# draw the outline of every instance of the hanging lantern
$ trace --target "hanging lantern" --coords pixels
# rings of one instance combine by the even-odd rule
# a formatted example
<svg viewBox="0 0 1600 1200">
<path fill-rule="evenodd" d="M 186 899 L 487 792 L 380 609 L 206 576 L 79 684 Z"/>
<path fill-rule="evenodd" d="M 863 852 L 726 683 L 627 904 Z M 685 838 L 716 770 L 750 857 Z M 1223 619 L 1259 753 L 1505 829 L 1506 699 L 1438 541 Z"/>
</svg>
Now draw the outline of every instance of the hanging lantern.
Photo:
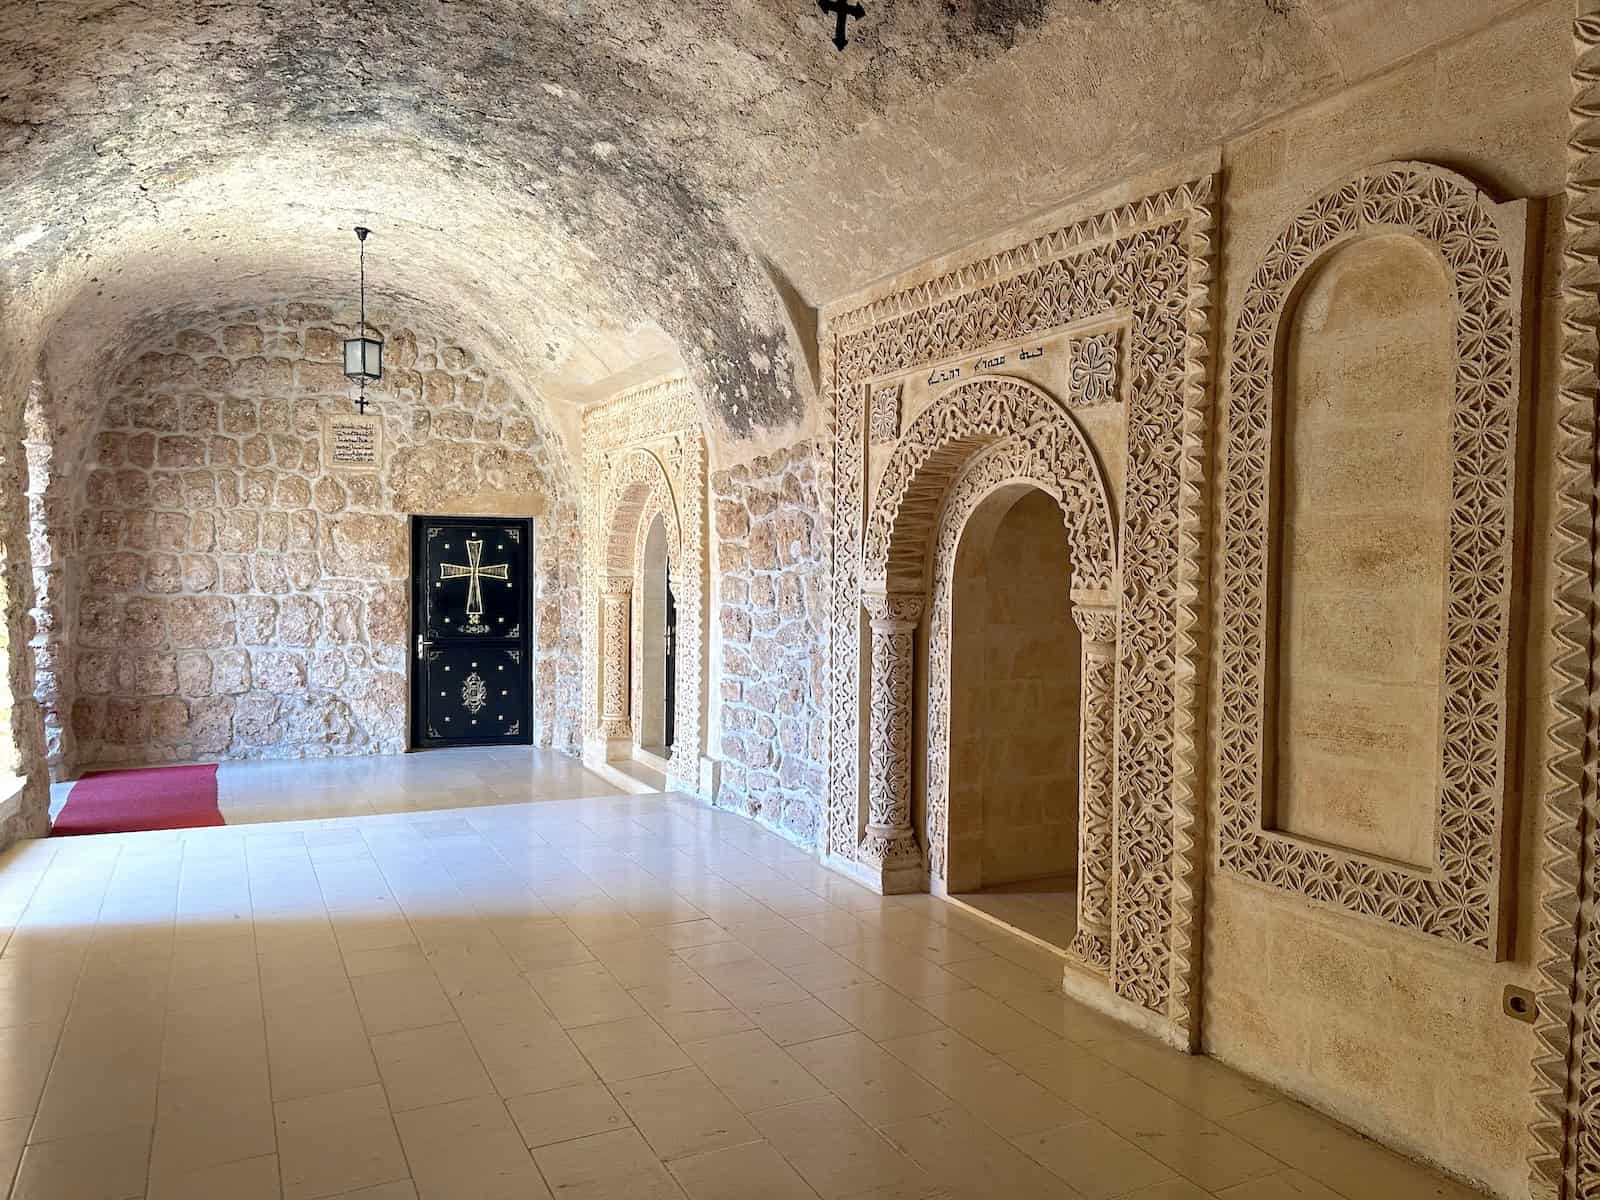
<svg viewBox="0 0 1600 1200">
<path fill-rule="evenodd" d="M 359 385 L 360 390 L 356 403 L 359 411 L 364 413 L 366 408 L 365 388 L 368 381 L 381 379 L 383 342 L 380 337 L 370 336 L 365 317 L 365 286 L 364 265 L 365 241 L 371 230 L 357 226 L 354 231 L 360 244 L 360 319 L 357 337 L 344 340 L 344 374 Z"/>
</svg>

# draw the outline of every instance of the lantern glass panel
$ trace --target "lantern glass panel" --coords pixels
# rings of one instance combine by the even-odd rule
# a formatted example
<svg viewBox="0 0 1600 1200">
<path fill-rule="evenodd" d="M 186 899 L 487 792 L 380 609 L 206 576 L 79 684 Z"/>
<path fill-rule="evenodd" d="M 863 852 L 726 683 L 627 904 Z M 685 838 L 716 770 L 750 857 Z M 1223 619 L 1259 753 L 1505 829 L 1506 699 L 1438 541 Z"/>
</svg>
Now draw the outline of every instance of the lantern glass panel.
<svg viewBox="0 0 1600 1200">
<path fill-rule="evenodd" d="M 347 377 L 375 379 L 381 378 L 382 362 L 382 342 L 374 339 L 366 338 L 346 339 L 344 346 L 344 372 Z"/>
</svg>

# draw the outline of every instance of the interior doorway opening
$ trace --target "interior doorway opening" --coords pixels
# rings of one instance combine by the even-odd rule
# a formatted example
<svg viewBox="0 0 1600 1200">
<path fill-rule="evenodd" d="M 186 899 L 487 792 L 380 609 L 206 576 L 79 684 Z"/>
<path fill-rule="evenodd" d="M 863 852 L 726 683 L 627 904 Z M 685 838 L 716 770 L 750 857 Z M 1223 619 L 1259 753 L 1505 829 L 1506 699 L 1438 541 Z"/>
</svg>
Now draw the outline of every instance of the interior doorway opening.
<svg viewBox="0 0 1600 1200">
<path fill-rule="evenodd" d="M 1028 484 L 1002 488 L 978 507 L 963 530 L 954 567 L 951 634 L 948 891 L 960 901 L 1065 952 L 1076 928 L 1079 818 L 1081 636 L 1071 614 L 1069 546 L 1061 507 L 1051 495 Z"/>
<path fill-rule="evenodd" d="M 675 623 L 671 600 L 667 535 L 663 518 L 657 514 L 648 528 L 644 545 L 641 579 L 640 677 L 639 720 L 636 736 L 639 750 L 663 760 L 670 756 L 673 729 L 671 651 Z"/>
</svg>

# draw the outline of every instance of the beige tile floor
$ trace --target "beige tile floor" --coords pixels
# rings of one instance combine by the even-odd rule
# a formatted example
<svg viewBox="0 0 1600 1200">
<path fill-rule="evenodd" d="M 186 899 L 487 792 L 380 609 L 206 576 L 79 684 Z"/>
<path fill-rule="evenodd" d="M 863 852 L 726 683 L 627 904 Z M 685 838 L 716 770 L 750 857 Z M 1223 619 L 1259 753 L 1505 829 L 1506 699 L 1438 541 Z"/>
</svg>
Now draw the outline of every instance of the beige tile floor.
<svg viewBox="0 0 1600 1200">
<path fill-rule="evenodd" d="M 512 801 L 590 798 L 624 794 L 567 755 L 529 747 L 471 747 L 395 755 L 223 763 L 218 768 L 218 803 L 227 824 L 293 820 L 494 805 Z M 52 818 L 64 807 L 72 784 L 64 781 L 51 787 Z"/>
<path fill-rule="evenodd" d="M 1209 1060 L 1173 1054 L 1061 996 L 1056 958 L 934 897 L 879 898 L 820 869 L 808 855 L 738 817 L 672 795 L 546 801 L 23 843 L 0 857 L 0 1172 L 13 1200 L 390 1200 L 566 1197 L 572 1200 L 954 1200 L 979 1197 L 1168 1200 L 1408 1200 L 1475 1196 Z"/>
<path fill-rule="evenodd" d="M 1064 951 L 1069 947 L 1076 930 L 1076 878 L 1072 876 L 1056 876 L 1046 878 L 996 886 L 957 896 L 959 901 L 978 911 Z"/>
</svg>

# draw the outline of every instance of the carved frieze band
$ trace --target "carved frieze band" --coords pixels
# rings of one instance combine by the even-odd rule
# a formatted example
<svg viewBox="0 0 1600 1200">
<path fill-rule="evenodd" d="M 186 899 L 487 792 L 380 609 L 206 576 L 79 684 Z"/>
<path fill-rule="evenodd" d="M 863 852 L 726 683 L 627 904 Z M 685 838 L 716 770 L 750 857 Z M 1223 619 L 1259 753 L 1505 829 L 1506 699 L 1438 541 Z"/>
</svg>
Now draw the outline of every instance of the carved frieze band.
<svg viewBox="0 0 1600 1200">
<path fill-rule="evenodd" d="M 1504 785 L 1505 697 L 1511 592 L 1513 482 L 1518 394 L 1518 296 L 1499 229 L 1478 188 L 1455 174 L 1425 164 L 1395 163 L 1374 168 L 1322 194 L 1273 243 L 1250 284 L 1233 337 L 1223 483 L 1219 856 L 1223 869 L 1320 902 L 1485 951 L 1497 949 Z M 1268 672 L 1270 503 L 1278 330 L 1297 284 L 1331 248 L 1372 232 L 1404 232 L 1435 248 L 1451 274 L 1458 308 L 1456 372 L 1450 439 L 1451 478 L 1436 865 L 1426 871 L 1262 829 L 1265 689 Z"/>
<path fill-rule="evenodd" d="M 1085 638 L 1082 645 L 1080 676 L 1078 923 L 1071 948 L 1085 963 L 1102 972 L 1110 971 L 1112 930 L 1111 881 L 1114 848 L 1113 815 L 1114 747 L 1114 646 Z"/>
<path fill-rule="evenodd" d="M 629 727 L 629 640 L 631 621 L 631 579 L 626 577 L 610 577 L 603 582 L 600 600 L 602 649 L 601 722 L 607 737 L 625 736 Z"/>
<path fill-rule="evenodd" d="M 988 414 L 995 427 L 964 448 L 916 419 L 905 432 L 879 487 L 889 495 L 894 457 L 910 458 L 941 444 L 956 461 L 901 475 L 900 486 L 921 478 L 929 491 L 906 489 L 867 535 L 865 383 L 1006 342 L 1094 321 L 1123 320 L 1127 370 L 1127 469 L 1119 562 L 1093 556 L 1094 536 L 1073 547 L 1074 559 L 1102 571 L 1118 600 L 1116 735 L 1115 990 L 1190 1030 L 1194 885 L 1200 862 L 1193 791 L 1181 782 L 1176 755 L 1194 756 L 1194 688 L 1202 639 L 1178 632 L 1198 620 L 1197 564 L 1185 570 L 1181 556 L 1194 553 L 1202 461 L 1189 444 L 1204 427 L 1210 300 L 1211 179 L 1206 178 L 1101 214 L 830 319 L 822 348 L 832 441 L 831 549 L 833 569 L 828 850 L 852 858 L 859 838 L 860 582 L 899 579 L 901 567 L 926 554 L 927 529 L 956 470 L 983 446 L 1011 435 L 1047 441 L 1051 453 L 1065 452 L 1058 405 L 1038 428 L 1014 425 L 1021 392 L 1004 390 L 1013 411 Z M 914 556 L 890 556 L 891 530 L 905 518 L 924 524 L 921 540 L 902 539 Z"/>
</svg>

